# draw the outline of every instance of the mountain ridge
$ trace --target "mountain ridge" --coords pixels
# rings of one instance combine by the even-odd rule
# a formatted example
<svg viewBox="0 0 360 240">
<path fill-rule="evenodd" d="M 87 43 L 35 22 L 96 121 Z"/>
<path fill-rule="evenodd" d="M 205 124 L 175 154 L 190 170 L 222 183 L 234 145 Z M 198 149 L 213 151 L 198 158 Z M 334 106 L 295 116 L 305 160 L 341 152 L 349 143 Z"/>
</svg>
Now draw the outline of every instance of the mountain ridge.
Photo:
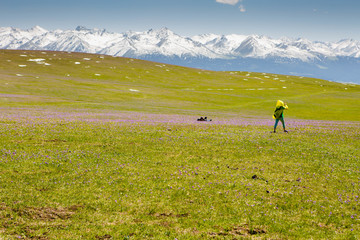
<svg viewBox="0 0 360 240">
<path fill-rule="evenodd" d="M 109 32 L 104 29 L 90 29 L 80 25 L 73 30 L 57 30 L 49 31 L 39 26 L 25 30 L 9 27 L 0 27 L 0 49 L 9 49 L 67 51 L 104 54 L 151 60 L 161 59 L 166 63 L 176 64 L 193 67 L 199 67 L 211 70 L 246 70 L 246 64 L 239 65 L 240 62 L 256 62 L 256 66 L 253 65 L 252 71 L 267 71 L 269 67 L 269 62 L 277 64 L 282 74 L 289 74 L 287 64 L 297 64 L 302 71 L 298 71 L 300 75 L 311 75 L 329 80 L 360 83 L 358 77 L 360 70 L 354 72 L 346 70 L 341 66 L 346 65 L 347 61 L 354 63 L 360 62 L 360 42 L 352 39 L 344 39 L 337 42 L 330 42 L 312 41 L 302 38 L 294 39 L 288 38 L 274 39 L 266 36 L 252 35 L 241 35 L 233 34 L 227 35 L 205 34 L 188 37 L 179 35 L 167 28 L 156 29 L 140 32 L 129 31 L 122 33 Z M 205 64 L 212 61 L 219 63 L 212 66 Z M 191 64 L 203 60 L 201 64 Z M 297 68 L 295 65 L 290 68 Z"/>
<path fill-rule="evenodd" d="M 38 25 L 32 28 L 25 30 L 9 27 L 0 27 L 0 48 L 5 49 L 18 49 L 30 43 L 35 46 L 44 50 L 71 50 L 72 37 L 75 36 L 93 48 L 87 49 L 90 53 L 106 52 L 107 48 L 112 46 L 117 42 L 119 50 L 125 46 L 119 44 L 126 39 L 131 39 L 137 47 L 136 55 L 139 56 L 143 55 L 141 47 L 145 49 L 150 46 L 159 48 L 163 47 L 160 42 L 182 41 L 178 43 L 179 48 L 192 49 L 195 47 L 197 51 L 193 51 L 193 55 L 211 58 L 246 57 L 262 58 L 274 55 L 279 57 L 288 58 L 296 58 L 305 61 L 318 58 L 319 56 L 326 57 L 351 57 L 360 58 L 360 42 L 352 39 L 343 39 L 337 42 L 331 42 L 311 41 L 303 38 L 293 39 L 288 38 L 274 39 L 266 36 L 258 35 L 243 35 L 233 34 L 227 35 L 207 34 L 203 34 L 190 37 L 180 36 L 169 29 L 165 27 L 156 30 L 152 29 L 142 32 L 128 31 L 124 33 L 117 33 L 109 32 L 104 29 L 90 29 L 80 25 L 73 30 L 58 30 L 48 31 Z M 68 46 L 67 48 L 62 48 L 50 43 L 46 44 L 41 44 L 46 40 L 56 42 L 60 40 L 65 40 Z M 178 49 L 173 49 L 167 52 L 168 56 L 172 55 L 181 56 L 184 51 L 177 52 Z M 298 51 L 296 56 L 290 52 L 295 49 Z M 302 55 L 308 56 L 304 59 Z"/>
</svg>

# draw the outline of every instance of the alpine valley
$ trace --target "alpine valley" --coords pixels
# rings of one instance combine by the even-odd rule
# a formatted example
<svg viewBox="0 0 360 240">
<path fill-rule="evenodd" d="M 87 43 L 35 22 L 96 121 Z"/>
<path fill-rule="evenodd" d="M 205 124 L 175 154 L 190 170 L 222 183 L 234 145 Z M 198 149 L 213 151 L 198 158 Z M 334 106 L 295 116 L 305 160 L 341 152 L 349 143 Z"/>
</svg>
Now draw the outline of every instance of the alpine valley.
<svg viewBox="0 0 360 240">
<path fill-rule="evenodd" d="M 9 27 L 0 27 L 0 49 L 42 50 L 93 53 L 142 59 L 189 67 L 220 71 L 246 71 L 298 75 L 323 79 L 340 82 L 350 82 L 360 84 L 360 42 L 356 40 L 346 39 L 336 42 L 330 42 L 310 41 L 306 39 L 292 39 L 288 38 L 274 39 L 266 36 L 250 35 L 224 35 L 206 34 L 189 37 L 181 36 L 166 28 L 156 30 L 152 29 L 144 32 L 136 32 L 130 31 L 123 33 L 115 33 L 109 32 L 104 29 L 90 29 L 80 26 L 73 30 L 57 30 L 49 31 L 37 26 L 27 30 Z"/>
</svg>

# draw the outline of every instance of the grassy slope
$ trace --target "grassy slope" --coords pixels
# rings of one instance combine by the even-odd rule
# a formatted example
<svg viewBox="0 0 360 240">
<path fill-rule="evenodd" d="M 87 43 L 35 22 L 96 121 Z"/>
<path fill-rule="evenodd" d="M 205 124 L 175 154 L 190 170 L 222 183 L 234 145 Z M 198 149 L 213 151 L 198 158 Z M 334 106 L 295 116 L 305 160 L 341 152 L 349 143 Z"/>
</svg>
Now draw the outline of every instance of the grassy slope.
<svg viewBox="0 0 360 240">
<path fill-rule="evenodd" d="M 131 59 L 76 53 L 0 50 L 0 83 L 2 87 L 0 91 L 0 104 L 5 107 L 16 107 L 31 106 L 121 110 L 125 110 L 161 113 L 195 113 L 204 112 L 216 115 L 224 113 L 237 114 L 244 116 L 254 115 L 267 117 L 272 114 L 276 99 L 282 99 L 286 101 L 292 110 L 287 113 L 289 117 L 305 119 L 340 120 L 360 120 L 360 86 L 346 85 L 317 79 L 268 74 L 241 72 L 218 72 L 206 71 Z M 51 65 L 38 64 L 27 60 L 41 58 Z M 130 91 L 130 89 L 140 90 L 138 92 Z M 92 60 L 83 60 L 88 57 Z M 18 67 L 25 64 L 27 67 Z"/>
</svg>

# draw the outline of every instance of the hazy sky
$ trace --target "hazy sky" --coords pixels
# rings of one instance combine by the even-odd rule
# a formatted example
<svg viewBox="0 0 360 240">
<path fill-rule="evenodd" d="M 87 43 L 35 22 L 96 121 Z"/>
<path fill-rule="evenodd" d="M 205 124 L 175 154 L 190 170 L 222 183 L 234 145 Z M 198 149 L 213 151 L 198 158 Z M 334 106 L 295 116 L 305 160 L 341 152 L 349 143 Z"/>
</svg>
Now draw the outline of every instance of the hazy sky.
<svg viewBox="0 0 360 240">
<path fill-rule="evenodd" d="M 227 34 L 242 34 L 247 35 L 251 34 L 266 35 L 274 38 L 287 37 L 295 38 L 302 37 L 312 40 L 329 41 L 336 41 L 346 38 L 360 39 L 360 0 L 0 0 L 0 27 L 15 27 L 26 29 L 38 25 L 48 30 L 61 29 L 75 29 L 79 24 L 91 28 L 104 28 L 111 32 L 142 31 L 166 27 L 178 34 L 188 36 L 206 33 Z"/>
</svg>

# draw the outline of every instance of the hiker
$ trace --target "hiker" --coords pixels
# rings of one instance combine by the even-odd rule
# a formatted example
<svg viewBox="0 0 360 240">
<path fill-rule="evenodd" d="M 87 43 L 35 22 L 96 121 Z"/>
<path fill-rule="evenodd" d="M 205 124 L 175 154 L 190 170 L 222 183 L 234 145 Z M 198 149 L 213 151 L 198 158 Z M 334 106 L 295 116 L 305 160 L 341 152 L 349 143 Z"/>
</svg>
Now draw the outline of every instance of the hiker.
<svg viewBox="0 0 360 240">
<path fill-rule="evenodd" d="M 285 124 L 283 116 L 283 111 L 288 108 L 287 104 L 280 100 L 278 100 L 276 104 L 276 108 L 273 117 L 274 120 L 275 118 L 274 132 L 273 130 L 274 134 L 276 132 L 276 128 L 279 121 L 279 119 L 282 123 L 284 132 L 288 132 L 285 128 Z"/>
</svg>

